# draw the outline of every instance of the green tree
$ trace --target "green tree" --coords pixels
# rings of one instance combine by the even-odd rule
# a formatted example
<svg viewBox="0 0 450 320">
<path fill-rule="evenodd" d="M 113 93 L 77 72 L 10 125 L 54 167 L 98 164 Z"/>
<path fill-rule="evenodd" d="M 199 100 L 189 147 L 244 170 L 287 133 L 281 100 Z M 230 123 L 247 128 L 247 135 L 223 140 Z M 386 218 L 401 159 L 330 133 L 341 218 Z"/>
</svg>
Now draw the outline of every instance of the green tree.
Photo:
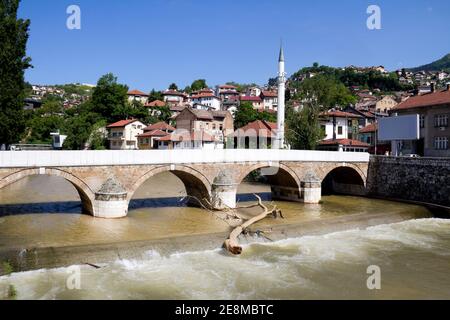
<svg viewBox="0 0 450 320">
<path fill-rule="evenodd" d="M 131 108 L 128 103 L 127 98 L 128 86 L 117 83 L 117 78 L 112 73 L 108 73 L 100 78 L 93 92 L 91 101 L 92 111 L 99 114 L 109 122 L 114 122 L 123 119 L 129 113 Z"/>
<path fill-rule="evenodd" d="M 175 83 L 172 83 L 171 85 L 170 83 L 169 90 L 174 90 L 178 91 L 178 87 Z"/>
<path fill-rule="evenodd" d="M 278 78 L 276 77 L 272 78 L 269 78 L 268 82 L 268 86 L 270 87 L 274 87 L 278 85 Z"/>
<path fill-rule="evenodd" d="M 295 111 L 291 106 L 288 106 L 286 111 L 286 134 L 285 132 L 286 139 L 291 148 L 297 150 L 314 150 L 317 144 L 323 137 L 323 133 L 320 127 L 319 118 L 320 108 L 311 104 L 307 104 L 300 112 Z"/>
<path fill-rule="evenodd" d="M 48 144 L 52 141 L 50 133 L 64 128 L 64 115 L 62 105 L 58 100 L 50 99 L 45 101 L 40 109 L 35 111 L 30 111 L 31 115 L 30 119 L 27 122 L 27 128 L 28 128 L 26 137 L 24 139 L 26 143 L 37 143 Z"/>
<path fill-rule="evenodd" d="M 254 109 L 252 104 L 249 102 L 242 102 L 235 114 L 234 124 L 236 129 L 240 128 L 244 126 L 253 121 L 258 120 L 259 115 L 257 110 Z"/>
<path fill-rule="evenodd" d="M 296 97 L 303 101 L 309 102 L 326 109 L 338 106 L 339 107 L 345 107 L 356 102 L 357 101 L 356 97 L 352 95 L 349 89 L 343 84 L 332 76 L 326 75 L 320 75 L 307 79 L 300 83 L 298 87 L 298 92 Z"/>
<path fill-rule="evenodd" d="M 200 90 L 208 87 L 205 79 L 200 79 L 193 81 L 193 82 L 190 87 L 191 91 L 198 91 Z"/>
<path fill-rule="evenodd" d="M 24 71 L 30 67 L 31 59 L 26 56 L 26 47 L 30 22 L 29 20 L 17 19 L 17 13 L 19 5 L 19 0 L 0 0 L 0 124 L 0 144 L 4 144 L 8 145 L 17 141 L 25 128 L 25 120 L 23 111 L 25 86 L 24 77 Z"/>
<path fill-rule="evenodd" d="M 162 93 L 159 91 L 157 91 L 154 89 L 153 88 L 149 95 L 149 100 L 147 101 L 152 102 L 158 100 L 162 101 L 163 99 Z"/>
<path fill-rule="evenodd" d="M 75 115 L 68 118 L 65 124 L 65 129 L 61 132 L 67 135 L 67 138 L 64 143 L 63 148 L 67 150 L 81 150 L 85 149 L 86 145 L 89 141 L 95 128 L 95 124 L 104 121 L 99 114 L 88 111 L 89 107 L 84 106 L 80 108 L 79 113 Z"/>
</svg>

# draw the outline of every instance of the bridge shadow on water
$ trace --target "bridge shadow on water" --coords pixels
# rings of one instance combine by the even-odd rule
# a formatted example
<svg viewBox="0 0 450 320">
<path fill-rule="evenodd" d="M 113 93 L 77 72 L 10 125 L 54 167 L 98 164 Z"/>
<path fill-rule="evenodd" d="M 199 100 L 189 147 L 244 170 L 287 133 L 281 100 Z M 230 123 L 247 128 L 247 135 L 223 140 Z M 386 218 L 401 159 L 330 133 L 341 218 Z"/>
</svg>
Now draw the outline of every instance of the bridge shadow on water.
<svg viewBox="0 0 450 320">
<path fill-rule="evenodd" d="M 0 217 L 29 214 L 80 214 L 82 210 L 81 201 L 68 201 L 66 202 L 51 202 L 33 203 L 11 204 L 0 204 Z M 167 197 L 165 198 L 133 199 L 130 201 L 129 210 L 134 210 L 150 208 L 158 208 L 181 207 L 187 206 L 188 199 L 181 197 Z M 240 194 L 236 196 L 238 202 L 245 202 L 256 201 L 254 194 Z M 264 201 L 271 201 L 271 192 L 266 193 L 257 193 Z"/>
</svg>

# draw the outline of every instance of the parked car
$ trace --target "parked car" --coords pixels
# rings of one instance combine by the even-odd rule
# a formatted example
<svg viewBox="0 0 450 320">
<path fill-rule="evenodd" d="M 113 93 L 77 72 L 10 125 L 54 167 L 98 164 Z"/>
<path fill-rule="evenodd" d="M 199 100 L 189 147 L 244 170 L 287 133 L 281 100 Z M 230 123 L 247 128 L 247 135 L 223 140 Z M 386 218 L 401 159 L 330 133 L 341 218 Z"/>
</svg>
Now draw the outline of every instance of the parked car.
<svg viewBox="0 0 450 320">
<path fill-rule="evenodd" d="M 416 158 L 420 158 L 420 155 L 416 154 L 406 154 L 404 155 L 403 156 L 403 157 Z"/>
</svg>

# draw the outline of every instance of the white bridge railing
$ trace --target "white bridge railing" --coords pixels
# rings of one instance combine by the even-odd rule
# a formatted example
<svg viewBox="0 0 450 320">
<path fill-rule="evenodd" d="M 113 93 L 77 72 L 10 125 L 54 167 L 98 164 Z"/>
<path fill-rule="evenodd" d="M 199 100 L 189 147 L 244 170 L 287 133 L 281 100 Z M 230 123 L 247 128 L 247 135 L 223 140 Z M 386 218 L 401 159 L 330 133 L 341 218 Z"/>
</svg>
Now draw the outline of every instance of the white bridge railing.
<svg viewBox="0 0 450 320">
<path fill-rule="evenodd" d="M 228 163 L 245 162 L 269 162 L 290 161 L 313 162 L 369 162 L 369 153 L 345 152 L 313 151 L 261 149 L 257 150 L 243 149 L 225 149 L 223 150 L 155 150 L 121 151 L 0 151 L 0 168 L 21 167 L 57 167 L 80 166 L 102 166 L 127 165 L 172 164 Z"/>
</svg>

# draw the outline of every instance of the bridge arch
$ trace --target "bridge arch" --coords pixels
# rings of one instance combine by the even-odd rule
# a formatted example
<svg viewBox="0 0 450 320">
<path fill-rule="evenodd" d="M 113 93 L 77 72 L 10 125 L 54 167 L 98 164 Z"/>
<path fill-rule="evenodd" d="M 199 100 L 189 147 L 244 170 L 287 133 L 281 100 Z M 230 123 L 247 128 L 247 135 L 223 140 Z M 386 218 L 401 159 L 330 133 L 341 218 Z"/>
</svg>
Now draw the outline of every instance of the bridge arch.
<svg viewBox="0 0 450 320">
<path fill-rule="evenodd" d="M 296 172 L 286 165 L 281 163 L 257 163 L 245 170 L 237 177 L 236 181 L 239 186 L 247 176 L 256 170 L 262 169 L 266 169 L 269 171 L 265 174 L 263 174 L 267 179 L 271 187 L 272 198 L 291 201 L 302 201 L 300 189 L 301 187 L 301 181 Z"/>
<path fill-rule="evenodd" d="M 336 193 L 340 194 L 359 195 L 364 195 L 365 191 L 366 183 L 366 176 L 362 170 L 359 167 L 352 164 L 352 165 L 341 166 L 337 166 L 325 172 L 321 178 L 322 184 L 322 194 L 329 194 Z"/>
<path fill-rule="evenodd" d="M 12 184 L 20 180 L 30 176 L 41 175 L 60 177 L 71 183 L 77 191 L 79 195 L 81 200 L 83 213 L 87 214 L 94 215 L 94 209 L 93 205 L 95 198 L 95 194 L 87 184 L 79 178 L 75 176 L 69 172 L 59 169 L 53 168 L 33 168 L 29 169 L 23 169 L 15 172 L 6 176 L 0 180 L 0 189 Z"/>
<path fill-rule="evenodd" d="M 168 166 L 162 166 L 151 169 L 139 177 L 128 192 L 127 201 L 130 202 L 136 192 L 148 179 L 161 173 L 168 172 L 173 174 L 182 181 L 185 187 L 187 195 L 202 200 L 206 198 L 209 202 L 211 189 L 211 182 L 199 171 L 187 166 L 179 165 L 174 166 L 169 164 Z M 199 205 L 196 201 L 191 198 L 189 203 L 193 205 Z"/>
<path fill-rule="evenodd" d="M 251 173 L 256 170 L 263 169 L 273 169 L 278 171 L 275 175 L 271 176 L 266 177 L 273 177 L 274 179 L 273 181 L 279 182 L 287 184 L 291 187 L 296 187 L 300 188 L 301 182 L 297 175 L 292 169 L 285 165 L 280 163 L 273 164 L 267 163 L 259 163 L 255 164 L 241 173 L 237 178 L 236 181 L 238 184 L 242 183 L 245 178 Z"/>
</svg>

